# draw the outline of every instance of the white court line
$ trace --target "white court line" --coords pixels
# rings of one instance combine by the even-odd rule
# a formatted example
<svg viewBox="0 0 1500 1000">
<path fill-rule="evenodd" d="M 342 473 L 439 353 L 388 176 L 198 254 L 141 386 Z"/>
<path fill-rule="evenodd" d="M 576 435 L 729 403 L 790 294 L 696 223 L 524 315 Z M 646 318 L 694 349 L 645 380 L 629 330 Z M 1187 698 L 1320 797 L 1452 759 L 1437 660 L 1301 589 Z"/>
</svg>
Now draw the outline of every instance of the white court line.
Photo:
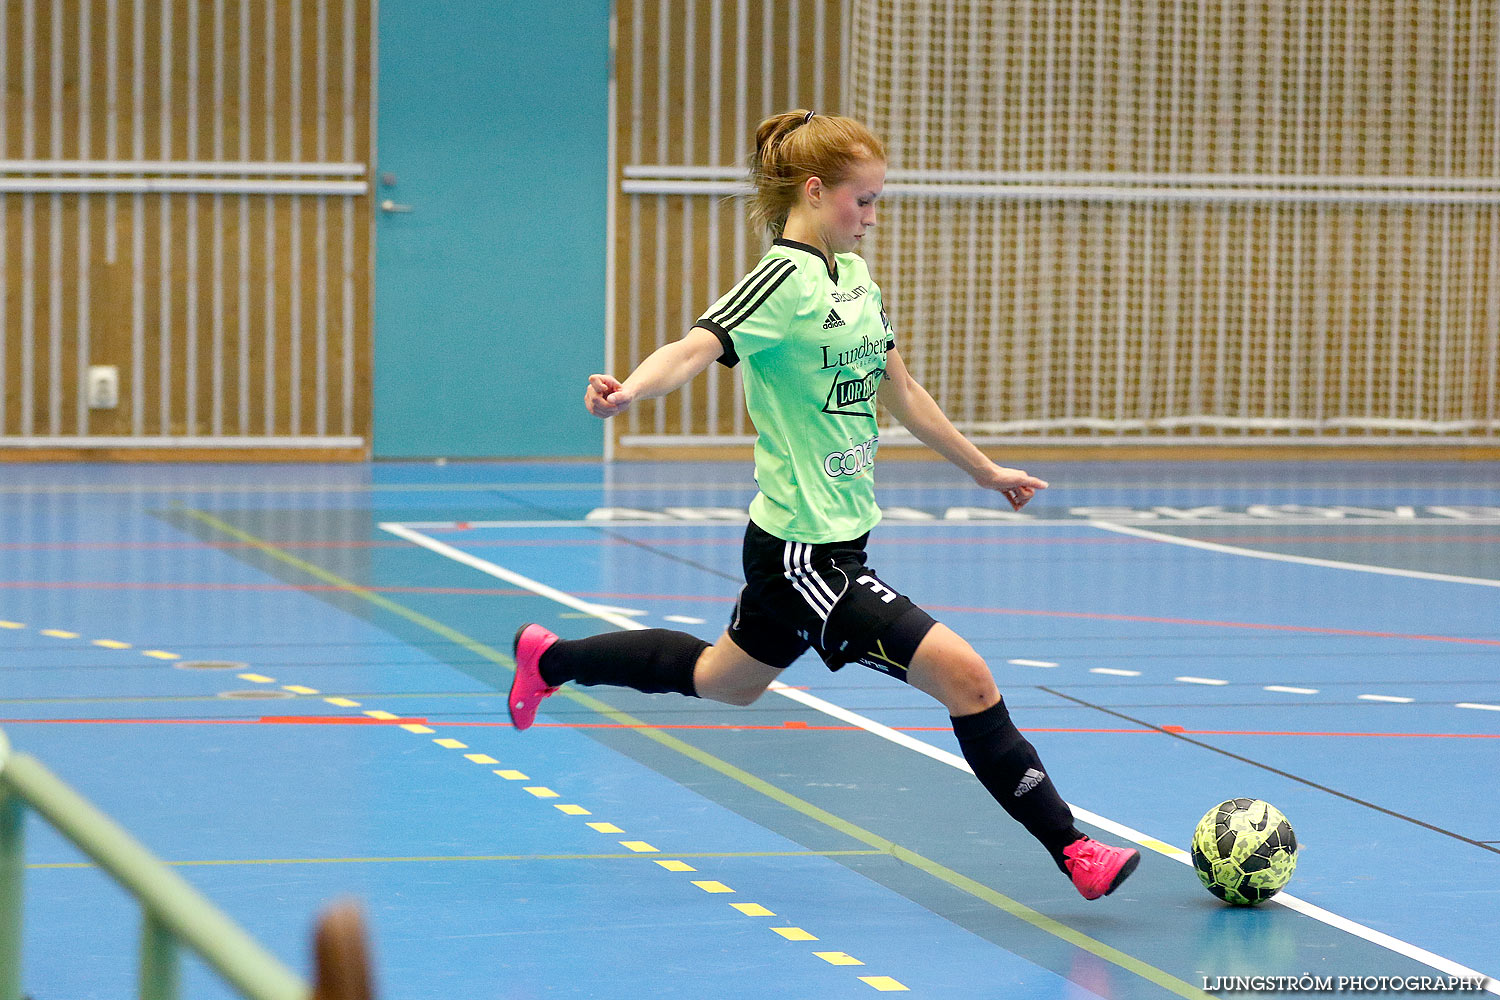
<svg viewBox="0 0 1500 1000">
<path fill-rule="evenodd" d="M 645 630 L 647 626 L 616 614 L 602 605 L 595 605 L 425 535 L 402 523 L 379 523 L 380 529 L 465 565 L 626 630 Z M 1283 891 L 1270 900 L 1360 938 L 1421 963 L 1452 977 L 1485 978 L 1485 990 L 1500 996 L 1500 981 L 1446 958 L 1333 913 Z M 777 681 L 768 690 L 958 770 L 973 774 L 972 769 L 963 757 L 898 731 L 835 704 Z M 1189 853 L 1134 829 L 1069 803 L 1076 819 L 1191 866 Z"/>
<path fill-rule="evenodd" d="M 552 528 L 737 527 L 742 530 L 747 522 L 743 511 L 735 509 L 735 517 L 723 516 L 688 517 L 669 515 L 649 518 L 537 519 L 526 520 L 424 521 L 400 522 L 409 527 L 447 531 L 460 530 L 460 523 L 474 529 L 485 528 L 505 529 Z M 1500 524 L 1500 518 L 1457 518 L 1429 517 L 1410 520 L 1303 518 L 1286 518 L 1247 520 L 1242 517 L 1203 517 L 1182 521 L 1154 521 L 1163 525 L 1213 527 L 1378 527 L 1489 526 Z M 882 530 L 900 527 L 1022 528 L 1044 526 L 1103 526 L 1117 523 L 1098 521 L 1082 516 L 1058 517 L 1024 514 L 995 518 L 900 518 L 888 513 L 881 523 Z M 394 487 L 332 487 L 327 491 L 342 492 L 395 488 Z M 229 491 L 255 491 L 254 486 L 236 487 Z M 489 486 L 482 489 L 499 490 L 507 487 Z M 17 491 L 0 487 L 0 494 Z M 176 491 L 192 492 L 192 488 L 180 488 Z M 56 492 L 85 492 L 58 489 Z M 464 485 L 463 489 L 480 489 Z"/>
<path fill-rule="evenodd" d="M 1090 526 L 1115 533 L 1227 554 L 1291 563 L 1393 576 L 1500 588 L 1500 580 L 1462 576 L 1388 567 L 1263 551 L 1181 537 L 1106 521 L 1093 520 L 1088 522 Z"/>
</svg>

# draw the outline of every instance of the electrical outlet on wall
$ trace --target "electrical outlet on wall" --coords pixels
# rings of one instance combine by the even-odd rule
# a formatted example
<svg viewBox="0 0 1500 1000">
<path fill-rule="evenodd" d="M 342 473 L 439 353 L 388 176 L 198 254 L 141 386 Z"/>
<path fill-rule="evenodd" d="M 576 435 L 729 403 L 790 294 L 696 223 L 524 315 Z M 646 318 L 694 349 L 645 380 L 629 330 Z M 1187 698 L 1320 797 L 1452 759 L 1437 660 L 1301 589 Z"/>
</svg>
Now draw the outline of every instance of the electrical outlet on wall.
<svg viewBox="0 0 1500 1000">
<path fill-rule="evenodd" d="M 111 409 L 118 406 L 119 393 L 118 378 L 118 366 L 110 365 L 92 365 L 88 367 L 87 384 L 87 400 L 90 409 Z"/>
</svg>

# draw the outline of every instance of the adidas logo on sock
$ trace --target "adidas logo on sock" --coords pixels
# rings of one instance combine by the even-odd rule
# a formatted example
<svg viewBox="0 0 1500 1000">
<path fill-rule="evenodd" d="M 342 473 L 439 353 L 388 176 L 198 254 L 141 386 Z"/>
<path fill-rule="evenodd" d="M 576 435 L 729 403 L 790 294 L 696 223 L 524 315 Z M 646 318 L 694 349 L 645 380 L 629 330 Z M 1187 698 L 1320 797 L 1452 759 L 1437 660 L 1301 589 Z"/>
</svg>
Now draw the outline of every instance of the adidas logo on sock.
<svg viewBox="0 0 1500 1000">
<path fill-rule="evenodd" d="M 1013 793 L 1015 797 L 1019 797 L 1030 791 L 1039 785 L 1047 778 L 1042 771 L 1032 768 L 1026 771 L 1021 782 Z"/>
<path fill-rule="evenodd" d="M 846 325 L 845 321 L 837 314 L 836 310 L 831 309 L 822 327 L 826 330 L 841 327 Z"/>
</svg>

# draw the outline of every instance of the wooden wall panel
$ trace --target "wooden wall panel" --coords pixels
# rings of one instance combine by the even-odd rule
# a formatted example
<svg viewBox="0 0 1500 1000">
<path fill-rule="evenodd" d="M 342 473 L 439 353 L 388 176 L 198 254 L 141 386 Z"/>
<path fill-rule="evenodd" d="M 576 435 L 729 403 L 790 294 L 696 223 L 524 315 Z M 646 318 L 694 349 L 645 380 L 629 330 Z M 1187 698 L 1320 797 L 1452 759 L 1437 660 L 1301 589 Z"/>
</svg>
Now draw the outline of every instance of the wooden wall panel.
<svg viewBox="0 0 1500 1000">
<path fill-rule="evenodd" d="M 0 192 L 0 251 L 4 272 L 0 357 L 5 395 L 0 417 L 0 455 L 52 454 L 73 444 L 103 448 L 162 447 L 161 438 L 197 438 L 212 456 L 258 447 L 367 455 L 370 430 L 372 203 L 367 184 L 371 146 L 373 5 L 369 0 L 6 0 L 0 7 L 4 92 L 0 110 L 0 180 L 31 184 L 91 179 L 228 180 L 270 182 L 252 193 L 183 191 L 135 193 Z M 88 364 L 115 364 L 121 376 L 118 408 L 88 410 L 83 393 Z M 288 182 L 360 182 L 364 193 L 291 193 Z M 306 174 L 285 164 L 355 165 L 341 174 Z M 203 164 L 249 163 L 244 173 L 210 172 Z M 128 161 L 173 162 L 130 173 Z M 54 170 L 50 160 L 74 161 L 67 170 Z M 116 161 L 110 169 L 76 161 Z"/>
</svg>

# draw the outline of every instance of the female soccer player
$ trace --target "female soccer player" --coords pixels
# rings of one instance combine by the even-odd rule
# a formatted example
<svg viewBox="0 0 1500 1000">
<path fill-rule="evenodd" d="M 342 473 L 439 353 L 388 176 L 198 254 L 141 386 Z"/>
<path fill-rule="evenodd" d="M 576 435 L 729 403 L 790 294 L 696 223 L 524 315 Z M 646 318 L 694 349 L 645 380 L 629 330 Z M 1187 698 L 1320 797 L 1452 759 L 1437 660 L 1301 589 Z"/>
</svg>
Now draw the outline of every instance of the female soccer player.
<svg viewBox="0 0 1500 1000">
<path fill-rule="evenodd" d="M 635 402 L 670 394 L 717 361 L 729 367 L 742 362 L 746 404 L 758 433 L 755 449 L 756 494 L 742 551 L 746 582 L 726 631 L 715 644 L 672 630 L 624 631 L 566 642 L 538 624 L 523 625 L 515 639 L 516 674 L 509 697 L 510 715 L 518 731 L 531 726 L 540 701 L 566 682 L 627 686 L 646 693 L 674 692 L 744 706 L 753 703 L 785 669 L 811 647 L 834 670 L 856 661 L 928 692 L 948 709 L 962 751 L 982 784 L 1048 851 L 1086 899 L 1111 893 L 1139 864 L 1139 852 L 1105 845 L 1081 834 L 1033 748 L 1014 726 L 987 664 L 966 641 L 911 602 L 866 565 L 865 541 L 881 515 L 873 497 L 877 399 L 916 437 L 969 474 L 980 486 L 1003 493 L 1017 509 L 1047 482 L 991 461 L 959 432 L 907 369 L 897 349 L 880 293 L 857 249 L 875 219 L 886 170 L 884 147 L 858 121 L 800 110 L 775 115 L 759 124 L 751 167 L 754 218 L 768 227 L 774 243 L 752 272 L 713 305 L 682 339 L 653 352 L 622 382 L 607 373 L 590 375 L 584 405 L 599 418 L 615 417 Z"/>
</svg>

